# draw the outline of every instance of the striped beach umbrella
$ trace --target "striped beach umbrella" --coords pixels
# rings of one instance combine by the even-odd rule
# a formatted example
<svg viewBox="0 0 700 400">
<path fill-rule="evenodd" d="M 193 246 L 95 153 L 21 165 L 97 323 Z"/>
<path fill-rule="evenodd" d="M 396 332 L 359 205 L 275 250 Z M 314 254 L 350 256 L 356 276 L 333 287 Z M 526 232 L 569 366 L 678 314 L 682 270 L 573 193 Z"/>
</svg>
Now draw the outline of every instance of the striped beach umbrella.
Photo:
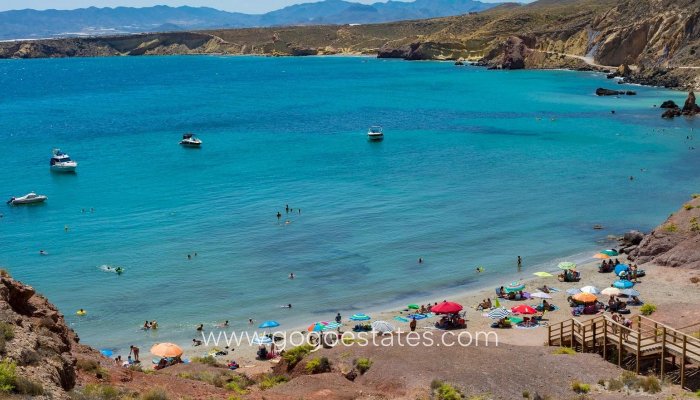
<svg viewBox="0 0 700 400">
<path fill-rule="evenodd" d="M 516 292 L 521 291 L 525 288 L 525 284 L 524 284 L 520 282 L 512 282 L 506 286 L 505 287 L 506 292 L 510 293 L 511 292 Z"/>
<path fill-rule="evenodd" d="M 348 318 L 353 321 L 366 321 L 371 319 L 371 317 L 365 314 L 359 313 L 351 316 L 351 317 Z"/>
<path fill-rule="evenodd" d="M 508 317 L 511 313 L 510 311 L 504 308 L 496 308 L 488 313 L 487 315 L 489 318 L 499 320 Z"/>
<path fill-rule="evenodd" d="M 326 329 L 336 329 L 342 326 L 342 324 L 334 322 L 329 322 L 325 325 L 326 327 Z"/>
<path fill-rule="evenodd" d="M 270 337 L 266 336 L 258 336 L 254 338 L 253 339 L 251 343 L 260 345 L 261 344 L 269 344 L 273 343 L 273 341 Z"/>
<path fill-rule="evenodd" d="M 381 333 L 386 333 L 393 332 L 395 328 L 389 323 L 385 321 L 376 321 L 371 324 L 372 328 L 373 331 Z"/>
</svg>

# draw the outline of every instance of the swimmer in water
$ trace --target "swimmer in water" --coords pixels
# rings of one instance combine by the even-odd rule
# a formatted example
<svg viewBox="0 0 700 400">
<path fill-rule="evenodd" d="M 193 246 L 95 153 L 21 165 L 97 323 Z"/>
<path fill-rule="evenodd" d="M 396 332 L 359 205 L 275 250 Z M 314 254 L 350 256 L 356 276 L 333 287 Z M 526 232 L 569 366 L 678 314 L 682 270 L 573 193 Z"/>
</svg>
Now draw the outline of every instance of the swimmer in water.
<svg viewBox="0 0 700 400">
<path fill-rule="evenodd" d="M 278 220 L 280 220 L 282 215 L 280 212 L 277 212 L 277 216 L 276 214 Z"/>
<path fill-rule="evenodd" d="M 187 256 L 188 260 L 191 260 L 192 257 L 189 253 Z"/>
<path fill-rule="evenodd" d="M 47 255 L 48 253 L 43 250 L 40 250 L 39 253 L 41 255 Z"/>
<path fill-rule="evenodd" d="M 198 331 L 203 331 L 204 327 L 203 328 L 203 324 L 201 324 L 195 329 Z"/>
<path fill-rule="evenodd" d="M 423 260 L 421 256 L 418 260 L 418 263 L 421 264 L 423 263 Z"/>
<path fill-rule="evenodd" d="M 294 279 L 295 277 L 294 273 L 292 273 L 294 272 L 290 273 L 289 278 L 290 279 Z"/>
</svg>

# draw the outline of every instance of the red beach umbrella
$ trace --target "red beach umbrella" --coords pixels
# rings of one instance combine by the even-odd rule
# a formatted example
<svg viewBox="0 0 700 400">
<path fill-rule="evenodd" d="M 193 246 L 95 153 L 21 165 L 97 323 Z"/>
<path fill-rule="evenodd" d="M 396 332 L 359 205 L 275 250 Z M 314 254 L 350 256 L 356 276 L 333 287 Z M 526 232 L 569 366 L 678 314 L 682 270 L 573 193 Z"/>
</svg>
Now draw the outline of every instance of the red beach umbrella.
<svg viewBox="0 0 700 400">
<path fill-rule="evenodd" d="M 460 304 L 452 302 L 445 301 L 431 308 L 431 312 L 438 314 L 453 314 L 457 313 L 463 309 L 463 308 Z"/>
<path fill-rule="evenodd" d="M 536 314 L 537 312 L 534 308 L 525 304 L 524 304 L 511 308 L 511 312 L 518 314 Z"/>
</svg>

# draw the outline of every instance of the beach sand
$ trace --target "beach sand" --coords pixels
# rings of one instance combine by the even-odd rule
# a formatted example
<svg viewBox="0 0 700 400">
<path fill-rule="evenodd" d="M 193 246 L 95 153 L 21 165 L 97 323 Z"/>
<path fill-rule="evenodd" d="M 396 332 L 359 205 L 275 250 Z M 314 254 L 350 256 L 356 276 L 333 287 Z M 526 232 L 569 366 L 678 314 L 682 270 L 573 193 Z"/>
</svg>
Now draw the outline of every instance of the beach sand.
<svg viewBox="0 0 700 400">
<path fill-rule="evenodd" d="M 539 287 L 546 286 L 560 290 L 549 294 L 553 297 L 549 302 L 558 306 L 558 310 L 545 313 L 543 325 L 536 328 L 526 329 L 490 329 L 492 320 L 484 316 L 484 312 L 475 310 L 476 306 L 483 300 L 487 298 L 495 299 L 495 286 L 471 290 L 446 299 L 462 304 L 466 312 L 467 330 L 475 336 L 477 332 L 496 332 L 498 336 L 498 343 L 521 346 L 543 346 L 547 340 L 547 325 L 553 325 L 572 318 L 571 309 L 566 301 L 568 289 L 592 285 L 601 290 L 610 286 L 617 279 L 613 273 L 598 273 L 599 260 L 578 265 L 577 269 L 581 274 L 581 281 L 576 283 L 564 283 L 557 280 L 556 276 L 547 278 L 534 277 L 520 280 L 526 285 L 525 291 L 532 293 Z M 671 326 L 679 327 L 697 322 L 700 315 L 696 305 L 700 302 L 700 284 L 690 282 L 692 277 L 700 276 L 697 271 L 657 266 L 647 264 L 639 267 L 648 273 L 633 287 L 641 293 L 640 299 L 644 302 L 654 304 L 659 308 L 652 317 Z M 241 345 L 227 355 L 216 357 L 221 362 L 235 360 L 243 367 L 242 371 L 249 369 L 258 371 L 266 365 L 274 365 L 278 360 L 266 361 L 255 360 L 256 346 Z M 382 320 L 389 322 L 398 330 L 405 332 L 409 331 L 409 324 L 395 320 L 394 316 L 405 316 L 410 313 L 404 308 L 394 308 L 371 314 L 371 322 Z M 212 350 L 215 346 L 186 348 L 185 357 L 189 358 L 201 356 Z M 520 304 L 536 305 L 542 300 L 536 299 L 517 301 L 501 300 L 501 306 L 509 309 Z M 417 321 L 417 332 L 431 330 L 438 317 Z M 344 314 L 341 332 L 351 331 L 358 322 L 350 321 Z M 415 300 L 416 305 L 441 302 L 444 298 L 428 298 Z M 278 331 L 287 333 L 303 331 L 305 327 L 298 327 Z M 639 306 L 629 306 L 631 313 L 628 318 L 639 313 Z M 599 300 L 607 304 L 608 297 L 600 294 Z M 621 263 L 627 263 L 625 256 L 618 257 Z M 581 316 L 576 319 L 584 320 L 595 316 Z M 334 316 L 330 314 L 326 320 L 332 321 Z"/>
</svg>

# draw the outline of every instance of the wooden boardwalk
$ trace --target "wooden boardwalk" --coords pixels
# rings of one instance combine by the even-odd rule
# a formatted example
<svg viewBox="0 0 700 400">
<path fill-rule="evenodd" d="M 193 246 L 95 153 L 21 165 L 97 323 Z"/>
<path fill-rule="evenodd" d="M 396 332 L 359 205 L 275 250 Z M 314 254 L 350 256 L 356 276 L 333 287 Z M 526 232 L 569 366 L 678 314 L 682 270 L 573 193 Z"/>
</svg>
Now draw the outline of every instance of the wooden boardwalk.
<svg viewBox="0 0 700 400">
<path fill-rule="evenodd" d="M 676 329 L 640 315 L 633 317 L 633 326 L 628 328 L 614 321 L 607 316 L 602 315 L 583 321 L 571 319 L 548 327 L 548 345 L 553 346 L 568 346 L 580 352 L 599 352 L 607 361 L 612 352 L 616 352 L 618 365 L 622 366 L 622 359 L 631 355 L 635 358 L 635 372 L 640 373 L 640 365 L 642 361 L 653 360 L 660 363 L 660 375 L 663 377 L 667 371 L 666 366 L 678 367 L 681 387 L 685 387 L 686 377 L 686 370 L 689 365 L 700 366 L 700 323 Z"/>
</svg>

